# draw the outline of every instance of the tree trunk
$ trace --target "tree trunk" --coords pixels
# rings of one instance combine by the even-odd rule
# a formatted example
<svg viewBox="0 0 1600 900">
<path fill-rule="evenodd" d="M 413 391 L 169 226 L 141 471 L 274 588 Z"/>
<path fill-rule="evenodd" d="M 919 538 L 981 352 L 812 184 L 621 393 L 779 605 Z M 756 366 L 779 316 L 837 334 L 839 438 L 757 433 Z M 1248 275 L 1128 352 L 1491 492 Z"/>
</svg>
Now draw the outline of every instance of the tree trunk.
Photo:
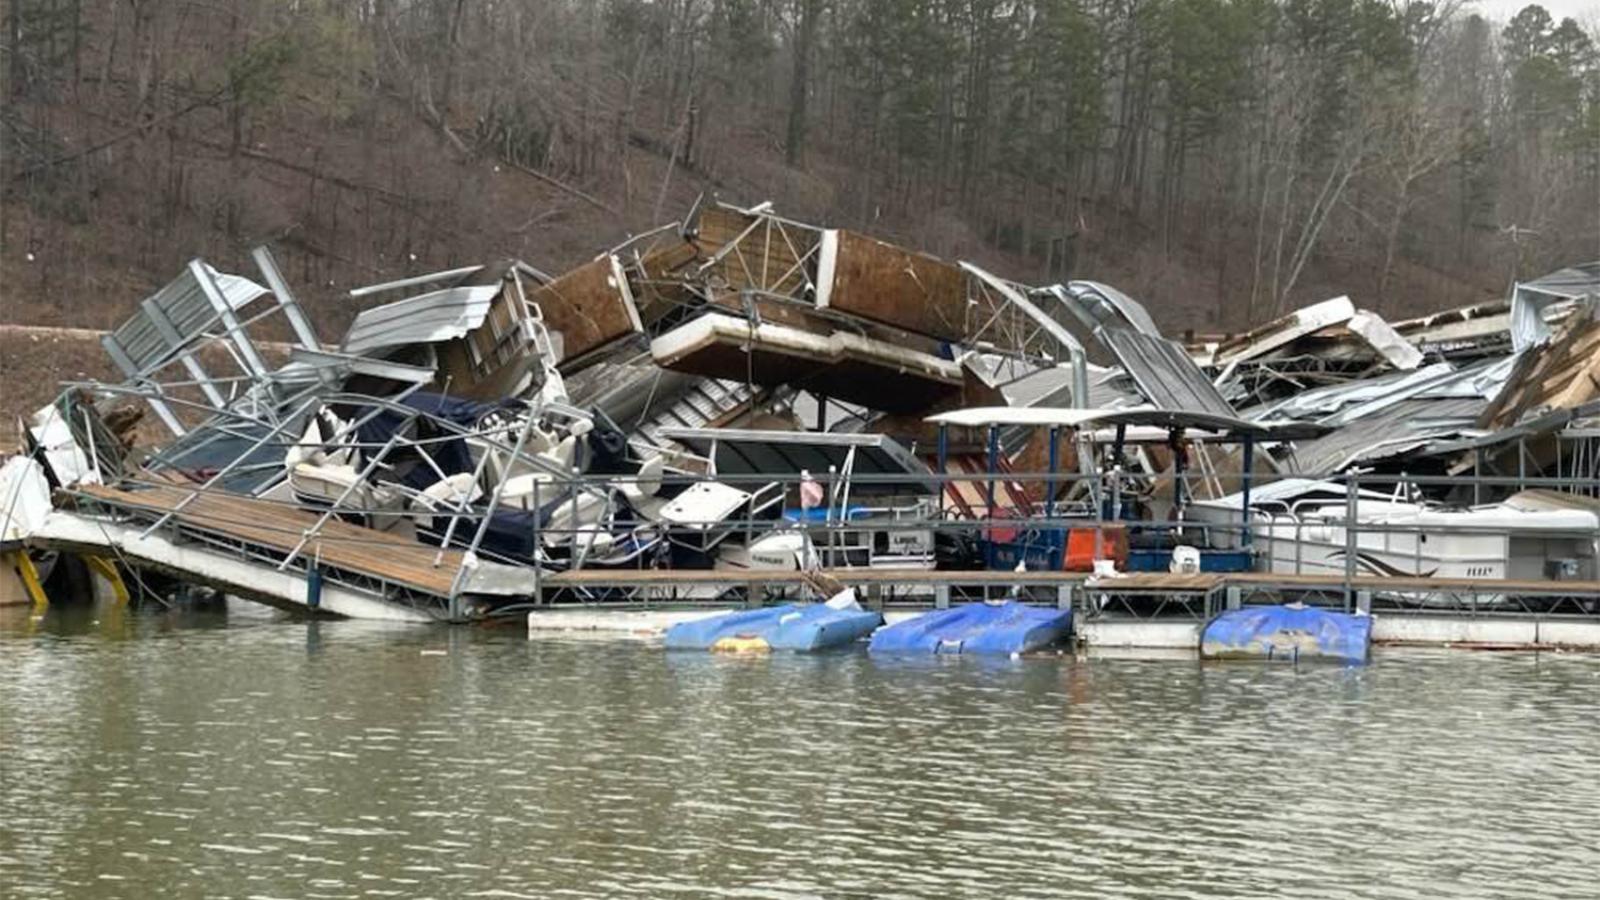
<svg viewBox="0 0 1600 900">
<path fill-rule="evenodd" d="M 785 152 L 785 160 L 789 166 L 799 166 L 802 162 L 807 128 L 808 96 L 811 53 L 816 31 L 820 0 L 796 0 L 798 16 L 790 94 Z"/>
</svg>

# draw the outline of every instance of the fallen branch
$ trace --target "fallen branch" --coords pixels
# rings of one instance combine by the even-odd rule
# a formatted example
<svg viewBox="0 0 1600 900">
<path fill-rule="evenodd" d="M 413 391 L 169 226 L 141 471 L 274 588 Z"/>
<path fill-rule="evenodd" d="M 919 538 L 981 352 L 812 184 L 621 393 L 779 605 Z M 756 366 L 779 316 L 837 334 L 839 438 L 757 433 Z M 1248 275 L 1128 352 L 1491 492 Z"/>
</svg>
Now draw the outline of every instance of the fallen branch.
<svg viewBox="0 0 1600 900">
<path fill-rule="evenodd" d="M 557 188 L 606 212 L 616 215 L 621 215 L 615 209 L 597 198 L 577 188 L 545 174 L 515 162 L 501 159 L 502 163 L 516 170 Z"/>
<path fill-rule="evenodd" d="M 227 91 L 221 91 L 195 101 L 187 106 L 151 120 L 134 125 L 105 140 L 79 151 L 23 169 L 12 177 L 18 179 L 71 162 L 112 146 L 151 128 L 168 123 L 198 109 L 214 105 Z"/>
</svg>

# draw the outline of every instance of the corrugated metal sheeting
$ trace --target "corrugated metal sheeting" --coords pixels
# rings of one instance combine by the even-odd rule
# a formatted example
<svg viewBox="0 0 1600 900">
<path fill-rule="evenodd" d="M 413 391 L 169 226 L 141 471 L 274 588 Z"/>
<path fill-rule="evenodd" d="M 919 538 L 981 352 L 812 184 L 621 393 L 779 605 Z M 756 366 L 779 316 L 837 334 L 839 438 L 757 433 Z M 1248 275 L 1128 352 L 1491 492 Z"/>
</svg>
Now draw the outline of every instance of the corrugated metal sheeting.
<svg viewBox="0 0 1600 900">
<path fill-rule="evenodd" d="M 364 311 L 359 314 L 346 335 L 343 349 L 346 353 L 359 355 L 395 346 L 433 343 L 460 337 L 482 324 L 494 298 L 503 288 L 497 283 L 488 285 L 458 286 L 431 292 Z"/>
<path fill-rule="evenodd" d="M 140 372 L 148 372 L 163 365 L 176 349 L 174 345 L 188 343 L 213 327 L 221 317 L 192 271 L 186 269 L 184 273 L 143 302 L 140 311 L 109 336 Z M 266 288 L 244 277 L 220 273 L 206 264 L 205 269 L 232 310 L 240 309 L 269 292 Z"/>
<path fill-rule="evenodd" d="M 1351 422 L 1319 438 L 1298 443 L 1293 454 L 1295 471 L 1311 474 L 1322 474 L 1340 471 L 1352 464 L 1378 456 L 1385 456 L 1415 448 L 1433 439 L 1469 429 L 1488 401 L 1481 398 L 1412 399 L 1395 402 L 1372 414 Z"/>
<path fill-rule="evenodd" d="M 1203 412 L 1232 417 L 1236 415 L 1234 409 L 1183 349 L 1173 341 L 1128 329 L 1100 329 L 1098 337 L 1113 352 L 1144 395 L 1159 409 Z"/>
</svg>

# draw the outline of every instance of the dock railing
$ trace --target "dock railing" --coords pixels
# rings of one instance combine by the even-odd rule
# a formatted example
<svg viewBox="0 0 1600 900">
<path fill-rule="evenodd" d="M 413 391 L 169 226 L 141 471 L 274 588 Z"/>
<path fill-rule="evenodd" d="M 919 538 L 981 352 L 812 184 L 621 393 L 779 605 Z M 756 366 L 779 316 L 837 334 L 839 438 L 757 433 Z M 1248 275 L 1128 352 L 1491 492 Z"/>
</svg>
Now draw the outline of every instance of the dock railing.
<svg viewBox="0 0 1600 900">
<path fill-rule="evenodd" d="M 852 545 L 843 537 L 868 531 L 868 565 L 873 542 L 931 547 L 926 567 L 950 563 L 954 551 L 1009 541 L 1054 562 L 1044 568 L 1061 569 L 1072 530 L 1092 530 L 1095 559 L 1113 558 L 1106 544 L 1115 528 L 1125 530 L 1139 550 L 1163 550 L 1180 544 L 1246 554 L 1258 574 L 1317 579 L 1303 591 L 1333 592 L 1347 609 L 1371 604 L 1375 578 L 1390 577 L 1393 597 L 1458 594 L 1485 611 L 1520 593 L 1538 594 L 1576 614 L 1600 614 L 1600 596 L 1589 595 L 1596 581 L 1593 535 L 1552 531 L 1547 537 L 1571 542 L 1573 554 L 1538 572 L 1509 572 L 1485 561 L 1481 576 L 1470 571 L 1445 579 L 1403 559 L 1407 552 L 1415 564 L 1433 558 L 1422 548 L 1469 537 L 1503 541 L 1509 557 L 1511 535 L 1508 526 L 1416 521 L 1415 517 L 1371 515 L 1374 506 L 1409 502 L 1418 494 L 1491 500 L 1534 488 L 1572 497 L 1575 509 L 1600 486 L 1600 478 L 1462 474 L 1457 476 L 1351 472 L 1326 474 L 1314 517 L 1288 503 L 1244 513 L 1215 504 L 1208 491 L 1242 487 L 1242 474 L 1195 476 L 1181 492 L 1187 504 L 1171 511 L 1170 475 L 1150 477 L 1111 469 L 1096 472 L 914 473 L 855 473 L 849 480 L 852 497 L 881 510 L 927 500 L 928 517 L 852 515 L 850 510 L 831 510 L 818 521 L 786 522 L 782 510 L 798 507 L 800 475 L 675 473 L 647 479 L 635 474 L 577 475 L 534 482 L 530 504 L 516 510 L 525 518 L 536 557 L 508 555 L 485 539 L 496 516 L 505 513 L 497 489 L 486 506 L 431 509 L 426 514 L 452 545 L 493 561 L 536 566 L 543 577 L 574 568 L 594 572 L 585 585 L 604 585 L 608 562 L 629 571 L 663 569 L 713 531 L 727 532 L 724 541 L 744 544 L 777 531 L 804 531 L 819 552 Z M 640 513 L 633 503 L 615 505 L 604 521 L 585 522 L 577 512 L 580 494 L 642 497 L 659 483 L 661 496 L 713 481 L 751 495 L 725 517 L 670 522 Z M 303 542 L 331 515 L 359 521 L 396 513 L 393 508 L 366 508 L 346 502 L 361 492 L 348 492 L 334 504 L 304 504 L 319 524 L 295 536 Z M 1254 473 L 1249 480 L 1257 498 L 1281 480 L 1315 475 Z M 179 510 L 156 518 L 145 531 L 187 531 Z M 1084 574 L 1074 586 L 1114 592 L 1116 579 Z M 843 496 L 837 473 L 812 473 L 828 497 Z M 547 578 L 534 602 L 547 601 L 564 588 Z M 1306 551 L 1314 528 L 1318 547 L 1339 551 L 1315 560 Z M 373 455 L 374 467 L 392 447 L 348 443 Z M 624 534 L 634 556 L 596 549 L 603 542 L 613 549 Z M 782 491 L 785 501 L 758 507 L 753 498 Z M 215 477 L 186 488 L 193 497 L 214 488 Z M 756 568 L 743 574 L 750 585 L 759 584 L 770 572 Z M 964 562 L 978 568 L 994 558 L 979 551 Z M 1158 518 L 1127 518 L 1132 505 L 1156 514 Z M 850 568 L 844 556 L 832 551 L 832 568 Z M 262 559 L 284 568 L 296 560 L 290 557 Z M 923 542 L 894 540 L 913 531 Z M 935 589 L 924 584 L 906 586 L 924 594 Z M 950 583 L 960 583 L 961 571 L 947 571 Z M 1570 580 L 1572 596 L 1561 594 Z"/>
</svg>

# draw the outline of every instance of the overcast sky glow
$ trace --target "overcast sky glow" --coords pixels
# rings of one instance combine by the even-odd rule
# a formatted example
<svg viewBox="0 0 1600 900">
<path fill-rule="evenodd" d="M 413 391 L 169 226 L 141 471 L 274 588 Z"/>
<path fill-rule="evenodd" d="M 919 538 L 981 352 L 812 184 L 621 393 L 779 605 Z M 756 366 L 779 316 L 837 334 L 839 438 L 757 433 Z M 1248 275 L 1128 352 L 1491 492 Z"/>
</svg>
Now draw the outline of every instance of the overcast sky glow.
<svg viewBox="0 0 1600 900">
<path fill-rule="evenodd" d="M 1572 17 L 1588 29 L 1600 25 L 1600 0 L 1539 0 L 1539 4 L 1545 8 L 1556 22 L 1566 17 Z M 1468 0 L 1467 8 L 1474 9 L 1485 18 L 1502 22 L 1508 20 L 1525 6 L 1530 5 L 1530 0 Z"/>
</svg>

